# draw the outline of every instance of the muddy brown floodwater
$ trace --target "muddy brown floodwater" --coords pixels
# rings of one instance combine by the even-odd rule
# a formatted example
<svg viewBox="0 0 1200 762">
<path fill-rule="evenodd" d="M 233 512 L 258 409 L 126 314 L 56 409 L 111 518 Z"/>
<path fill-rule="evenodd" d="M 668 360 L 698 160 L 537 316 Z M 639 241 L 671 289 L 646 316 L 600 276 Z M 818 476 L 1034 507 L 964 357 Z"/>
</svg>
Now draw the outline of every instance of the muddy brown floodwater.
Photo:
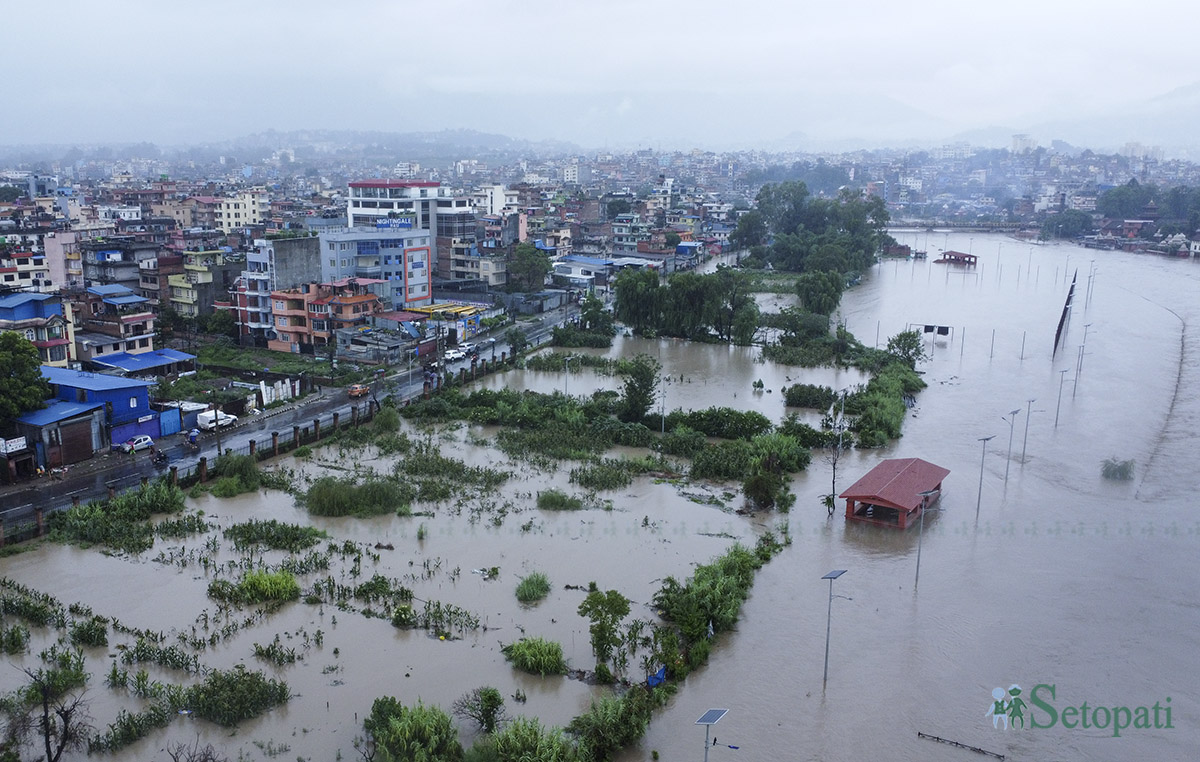
<svg viewBox="0 0 1200 762">
<path fill-rule="evenodd" d="M 509 669 L 498 648 L 528 633 L 559 640 L 574 667 L 592 665 L 586 622 L 575 613 L 583 593 L 563 588 L 593 581 L 633 598 L 635 615 L 653 617 L 648 603 L 664 576 L 686 577 L 693 566 L 786 521 L 795 542 L 760 571 L 736 631 L 721 636 L 708 666 L 692 674 L 622 761 L 702 759 L 705 731 L 693 723 L 709 707 L 731 710 L 715 728 L 710 760 L 961 760 L 976 754 L 917 737 L 923 732 L 1022 760 L 1193 759 L 1200 744 L 1196 655 L 1200 650 L 1200 608 L 1195 590 L 1200 521 L 1192 509 L 1199 482 L 1193 463 L 1200 417 L 1199 263 L 1059 245 L 1031 245 L 1000 236 L 896 232 L 901 241 L 929 251 L 928 261 L 883 261 L 843 298 L 841 317 L 868 346 L 912 325 L 946 325 L 947 334 L 923 334 L 934 356 L 921 367 L 929 384 L 905 421 L 904 436 L 884 449 L 852 452 L 839 463 L 839 490 L 886 457 L 922 457 L 950 469 L 940 507 L 926 519 L 919 592 L 913 588 L 918 536 L 828 519 L 818 496 L 830 490 L 830 467 L 819 457 L 793 483 L 798 500 L 789 515 L 735 516 L 737 485 L 674 485 L 645 478 L 609 494 L 614 509 L 552 514 L 535 509 L 532 495 L 553 485 L 574 492 L 566 465 L 549 474 L 512 462 L 486 443 L 494 430 L 464 425 L 441 428 L 436 435 L 443 454 L 513 472 L 511 481 L 492 495 L 438 508 L 430 518 L 312 519 L 284 493 L 191 500 L 222 528 L 252 517 L 314 524 L 338 540 L 395 545 L 362 562 L 360 580 L 376 573 L 404 579 L 420 597 L 452 603 L 477 614 L 487 627 L 446 642 L 331 606 L 291 605 L 199 654 L 205 666 L 250 665 L 287 680 L 296 696 L 288 704 L 230 732 L 186 716 L 113 757 L 119 760 L 165 759 L 163 747 L 198 736 L 235 758 L 351 759 L 363 716 L 380 694 L 443 706 L 481 684 L 529 697 L 508 710 L 564 725 L 602 690 L 573 679 L 530 677 Z M 0 560 L 3 575 L 131 625 L 187 635 L 201 611 L 216 609 L 204 592 L 213 575 L 194 562 L 204 552 L 223 563 L 243 558 L 225 539 L 213 554 L 200 536 L 131 558 L 54 545 Z M 761 362 L 757 349 L 620 338 L 608 355 L 648 352 L 663 362 L 666 409 L 727 405 L 783 419 L 782 385 L 799 381 L 843 388 L 865 380 L 855 371 L 789 368 Z M 992 689 L 1017 683 L 1029 694 L 1039 684 L 1055 685 L 1054 708 L 1172 706 L 1172 728 L 1127 728 L 1115 739 L 1109 727 L 992 728 Z M 517 371 L 483 380 L 480 385 L 585 393 L 619 384 L 605 376 Z M 87 649 L 93 714 L 99 726 L 142 703 L 103 686 L 114 649 Z M 393 460 L 331 447 L 316 451 L 313 463 L 282 461 L 310 474 L 352 465 L 389 469 Z M 554 590 L 538 606 L 521 606 L 512 594 L 520 577 L 535 569 L 549 574 Z M 303 657 L 280 669 L 253 658 L 253 645 L 276 637 Z M 821 690 L 829 586 L 820 576 L 844 568 L 833 603 L 828 687 Z M 1057 354 L 1051 344 L 1069 280 L 1078 271 L 1076 303 Z M 1131 482 L 1102 480 L 1100 462 L 1111 456 L 1137 461 Z M 934 263 L 941 248 L 969 251 L 981 259 L 973 271 Z M 187 676 L 151 666 L 151 677 L 185 683 Z M 21 682 L 15 668 L 0 676 L 5 691 Z M 1017 408 L 1011 458 L 1006 413 Z M 48 633 L 34 631 L 33 654 L 48 642 Z M 193 562 L 155 562 L 161 551 Z M 500 566 L 496 581 L 472 572 Z M 773 294 L 762 301 L 776 308 L 789 302 Z M 328 573 L 353 583 L 345 565 Z"/>
</svg>

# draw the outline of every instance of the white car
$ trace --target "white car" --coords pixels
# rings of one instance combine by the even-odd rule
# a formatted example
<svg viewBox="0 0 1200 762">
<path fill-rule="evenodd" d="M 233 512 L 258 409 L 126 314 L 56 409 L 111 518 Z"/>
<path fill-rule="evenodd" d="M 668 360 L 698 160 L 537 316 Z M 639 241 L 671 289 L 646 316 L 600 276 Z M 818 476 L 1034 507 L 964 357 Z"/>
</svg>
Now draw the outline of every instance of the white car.
<svg viewBox="0 0 1200 762">
<path fill-rule="evenodd" d="M 201 429 L 208 431 L 215 430 L 218 426 L 225 427 L 235 424 L 238 420 L 236 416 L 231 415 L 218 411 L 206 411 L 198 414 L 197 419 L 197 426 Z"/>
<path fill-rule="evenodd" d="M 444 359 L 448 362 L 462 360 L 466 358 L 466 354 L 460 350 L 456 349 L 447 349 L 443 355 Z"/>
<path fill-rule="evenodd" d="M 153 446 L 153 439 L 148 435 L 138 435 L 122 443 L 121 448 L 123 452 L 129 453 L 148 448 Z"/>
</svg>

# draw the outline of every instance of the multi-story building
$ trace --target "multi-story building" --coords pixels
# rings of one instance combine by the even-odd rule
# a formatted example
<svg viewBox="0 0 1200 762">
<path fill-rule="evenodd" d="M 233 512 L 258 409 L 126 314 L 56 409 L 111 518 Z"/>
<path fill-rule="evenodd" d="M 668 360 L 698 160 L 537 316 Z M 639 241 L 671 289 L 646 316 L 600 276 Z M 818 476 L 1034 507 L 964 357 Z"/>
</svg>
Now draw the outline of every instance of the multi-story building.
<svg viewBox="0 0 1200 762">
<path fill-rule="evenodd" d="M 347 226 L 352 227 L 373 226 L 379 219 L 413 216 L 415 227 L 431 231 L 435 230 L 439 198 L 453 198 L 450 189 L 441 186 L 439 182 L 395 180 L 367 180 L 348 183 Z"/>
<path fill-rule="evenodd" d="M 162 307 L 170 305 L 170 277 L 184 272 L 182 255 L 174 253 L 161 253 L 155 258 L 142 260 L 139 264 L 140 279 L 138 291 L 140 295 L 147 299 L 149 305 L 156 314 L 160 314 Z"/>
<path fill-rule="evenodd" d="M 154 351 L 155 317 L 146 299 L 125 286 L 117 284 L 96 284 L 83 289 L 73 289 L 63 292 L 70 301 L 70 318 L 74 324 L 75 358 L 88 365 L 94 357 L 107 353 L 124 352 L 135 354 Z"/>
<path fill-rule="evenodd" d="M 69 231 L 58 231 L 45 235 L 44 244 L 51 282 L 61 287 L 82 287 L 84 279 L 82 250 L 80 242 L 87 239 L 110 236 L 115 232 L 111 224 L 103 223 L 92 223 L 75 227 Z"/>
<path fill-rule="evenodd" d="M 220 203 L 215 212 L 214 227 L 229 233 L 262 223 L 265 204 L 265 191 L 258 189 L 241 192 L 235 195 L 220 199 Z"/>
<path fill-rule="evenodd" d="M 245 256 L 225 249 L 200 252 L 187 252 L 183 254 L 183 272 L 169 276 L 170 306 L 179 314 L 185 317 L 197 317 L 211 314 L 214 310 L 214 301 L 226 300 L 245 264 Z"/>
<path fill-rule="evenodd" d="M 247 253 L 245 266 L 235 284 L 233 305 L 237 318 L 241 341 L 248 345 L 265 346 L 269 332 L 273 332 L 271 293 L 317 280 L 321 271 L 321 242 L 315 235 L 298 237 L 258 239 L 254 241 L 254 248 Z"/>
<path fill-rule="evenodd" d="M 331 283 L 307 283 L 295 288 L 272 292 L 271 296 L 274 327 L 267 344 L 270 349 L 283 352 L 316 353 L 329 344 L 334 332 L 341 329 L 369 326 L 369 316 L 386 311 L 379 294 L 387 285 L 386 281 L 371 279 L 347 279 Z"/>
<path fill-rule="evenodd" d="M 73 344 L 73 326 L 64 315 L 60 296 L 42 293 L 13 292 L 0 295 L 0 332 L 10 331 L 18 333 L 34 344 L 37 349 L 43 365 L 65 367 L 74 359 Z"/>
<path fill-rule="evenodd" d="M 631 213 L 618 215 L 612 224 L 612 230 L 613 250 L 614 254 L 630 254 L 638 252 L 638 243 L 650 240 L 649 226 L 642 222 L 640 215 Z"/>
<path fill-rule="evenodd" d="M 333 282 L 349 278 L 376 279 L 386 282 L 387 286 L 380 294 L 387 308 L 400 310 L 430 304 L 432 299 L 432 277 L 433 257 L 432 238 L 429 230 L 398 227 L 357 227 L 324 232 L 320 234 L 321 258 L 320 269 L 322 282 Z M 376 224 L 388 224 L 399 221 L 393 220 Z"/>
<path fill-rule="evenodd" d="M 131 291 L 137 290 L 140 282 L 140 262 L 146 259 L 155 258 L 159 252 L 159 247 L 156 243 L 138 241 L 132 236 L 114 236 L 105 238 L 98 238 L 80 242 L 83 277 L 86 284 L 105 284 L 120 285 Z"/>
<path fill-rule="evenodd" d="M 0 287 L 47 292 L 57 289 L 58 286 L 52 283 L 47 259 L 44 253 L 36 253 L 22 249 L 19 245 L 13 247 L 0 242 Z"/>
</svg>

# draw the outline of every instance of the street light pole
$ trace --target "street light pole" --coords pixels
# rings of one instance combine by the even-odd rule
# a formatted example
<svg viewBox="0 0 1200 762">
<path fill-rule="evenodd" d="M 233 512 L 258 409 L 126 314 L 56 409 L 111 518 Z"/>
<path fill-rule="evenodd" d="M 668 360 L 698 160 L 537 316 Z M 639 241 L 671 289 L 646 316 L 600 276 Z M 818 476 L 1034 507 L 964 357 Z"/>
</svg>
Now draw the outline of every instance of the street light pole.
<svg viewBox="0 0 1200 762">
<path fill-rule="evenodd" d="M 1057 428 L 1059 421 L 1059 416 L 1061 404 L 1062 388 L 1065 381 L 1065 373 L 1068 372 L 1068 369 L 1059 370 L 1060 374 L 1060 386 L 1058 392 L 1057 402 L 1056 405 L 1055 428 Z"/>
<path fill-rule="evenodd" d="M 1027 444 L 1029 421 L 1031 413 L 1031 408 L 1032 402 L 1036 401 L 1036 398 L 1027 399 L 1027 413 L 1026 422 L 1023 440 L 1022 459 L 1022 465 L 1025 461 Z"/>
<path fill-rule="evenodd" d="M 930 496 L 938 494 L 939 490 L 934 489 L 922 492 L 916 494 L 922 498 L 918 542 L 918 550 L 916 568 L 916 573 L 914 583 L 914 593 L 919 585 L 919 575 L 923 533 L 924 516 L 928 507 L 927 503 Z"/>
<path fill-rule="evenodd" d="M 831 628 L 831 616 L 833 595 L 832 590 L 833 581 L 843 575 L 848 570 L 832 570 L 821 578 L 829 580 L 829 593 L 827 619 L 827 635 L 826 639 L 823 684 L 823 691 L 827 683 L 828 671 L 829 651 Z"/>
<path fill-rule="evenodd" d="M 978 496 L 977 499 L 977 507 L 976 520 L 978 520 L 981 504 L 984 469 L 986 454 L 987 442 L 995 436 L 990 434 L 989 436 L 978 439 L 982 444 L 981 464 Z"/>
<path fill-rule="evenodd" d="M 1002 420 L 1006 420 L 1010 425 L 1010 436 L 1008 446 L 1008 451 L 1006 463 L 1005 478 L 1005 485 L 1006 487 L 1009 474 L 1009 468 L 1011 464 L 1011 457 L 1015 417 L 1020 412 L 1019 408 L 1009 412 L 1007 416 L 1002 416 Z"/>
</svg>

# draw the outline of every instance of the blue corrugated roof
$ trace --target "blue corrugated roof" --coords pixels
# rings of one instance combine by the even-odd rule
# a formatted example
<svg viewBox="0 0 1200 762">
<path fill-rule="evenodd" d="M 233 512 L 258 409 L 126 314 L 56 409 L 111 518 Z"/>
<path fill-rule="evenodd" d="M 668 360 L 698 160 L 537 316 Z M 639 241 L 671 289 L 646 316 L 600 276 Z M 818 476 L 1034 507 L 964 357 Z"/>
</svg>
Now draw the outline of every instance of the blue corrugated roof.
<svg viewBox="0 0 1200 762">
<path fill-rule="evenodd" d="M 42 293 L 14 293 L 0 296 L 0 308 L 12 308 L 31 301 L 44 301 L 48 299 L 54 298 L 53 295 Z"/>
<path fill-rule="evenodd" d="M 104 297 L 102 301 L 107 304 L 114 305 L 119 305 L 139 303 L 143 303 L 149 301 L 145 297 L 129 294 Z"/>
<path fill-rule="evenodd" d="M 597 266 L 604 266 L 610 264 L 611 260 L 602 258 L 590 257 L 579 255 L 569 255 L 560 259 L 561 262 L 572 262 Z"/>
<path fill-rule="evenodd" d="M 125 352 L 108 354 L 91 359 L 93 363 L 121 369 L 127 372 L 135 373 L 169 365 L 177 362 L 194 360 L 196 356 L 170 349 L 163 349 L 150 352 L 132 354 Z"/>
<path fill-rule="evenodd" d="M 51 400 L 46 409 L 28 412 L 17 417 L 17 421 L 34 426 L 42 426 L 71 418 L 102 406 L 103 402 L 82 403 Z"/>
<path fill-rule="evenodd" d="M 124 286 L 117 284 L 101 284 L 90 286 L 87 289 L 89 293 L 102 296 L 126 293 L 131 293 L 130 289 Z"/>
<path fill-rule="evenodd" d="M 42 375 L 52 384 L 96 391 L 103 391 L 136 387 L 148 387 L 153 386 L 155 382 L 93 373 L 49 366 L 41 366 Z"/>
</svg>

